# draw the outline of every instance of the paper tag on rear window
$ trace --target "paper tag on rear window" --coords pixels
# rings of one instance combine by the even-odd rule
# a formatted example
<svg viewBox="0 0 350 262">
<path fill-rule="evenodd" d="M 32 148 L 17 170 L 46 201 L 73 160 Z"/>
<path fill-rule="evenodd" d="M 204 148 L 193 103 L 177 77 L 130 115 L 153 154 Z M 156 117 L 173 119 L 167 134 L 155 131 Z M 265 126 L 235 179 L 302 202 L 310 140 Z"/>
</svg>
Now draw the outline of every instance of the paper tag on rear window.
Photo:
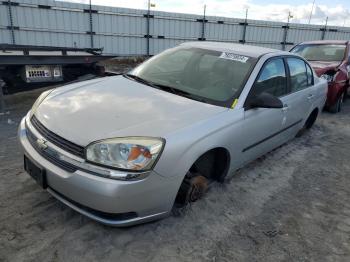
<svg viewBox="0 0 350 262">
<path fill-rule="evenodd" d="M 224 52 L 220 55 L 220 59 L 221 58 L 237 61 L 244 63 L 246 63 L 249 58 L 249 57 L 244 56 L 232 53 Z"/>
</svg>

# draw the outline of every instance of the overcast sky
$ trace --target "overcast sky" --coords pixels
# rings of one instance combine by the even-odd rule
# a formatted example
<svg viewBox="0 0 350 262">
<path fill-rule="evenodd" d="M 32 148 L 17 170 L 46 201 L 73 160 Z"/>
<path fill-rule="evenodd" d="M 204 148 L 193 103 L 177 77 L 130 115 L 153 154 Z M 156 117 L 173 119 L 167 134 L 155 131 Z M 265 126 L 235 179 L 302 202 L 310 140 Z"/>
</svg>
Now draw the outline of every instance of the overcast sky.
<svg viewBox="0 0 350 262">
<path fill-rule="evenodd" d="M 207 5 L 207 15 L 243 18 L 245 15 L 245 8 L 249 9 L 248 18 L 253 19 L 257 19 L 279 21 L 287 21 L 288 13 L 290 10 L 293 16 L 290 22 L 301 23 L 307 23 L 311 12 L 313 0 L 289 0 L 288 4 L 286 0 L 152 0 L 151 2 L 157 5 L 151 10 L 199 14 L 203 14 L 203 5 Z M 315 4 L 313 13 L 311 23 L 316 24 L 324 24 L 327 16 L 329 17 L 329 25 L 344 26 L 342 25 L 350 26 L 350 0 L 315 0 Z M 147 8 L 147 0 L 92 0 L 92 4 L 144 9 Z M 90 0 L 64 0 L 66 1 L 84 3 L 88 3 Z"/>
</svg>

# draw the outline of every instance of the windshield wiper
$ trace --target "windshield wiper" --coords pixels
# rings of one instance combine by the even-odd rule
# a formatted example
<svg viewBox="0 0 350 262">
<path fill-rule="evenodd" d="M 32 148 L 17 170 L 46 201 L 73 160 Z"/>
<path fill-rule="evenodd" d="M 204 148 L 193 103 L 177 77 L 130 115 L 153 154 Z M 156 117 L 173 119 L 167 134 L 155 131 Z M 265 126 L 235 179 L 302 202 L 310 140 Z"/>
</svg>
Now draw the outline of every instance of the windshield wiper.
<svg viewBox="0 0 350 262">
<path fill-rule="evenodd" d="M 158 88 L 155 84 L 147 80 L 132 74 L 123 74 L 124 77 L 135 80 L 136 81 L 150 86 L 156 88 Z"/>
<path fill-rule="evenodd" d="M 157 84 L 153 82 L 147 80 L 132 74 L 123 74 L 124 77 L 133 79 L 134 80 L 141 83 L 145 84 L 154 88 L 162 90 L 168 92 L 188 98 L 202 102 L 207 103 L 207 101 L 206 100 L 202 98 L 192 94 L 186 91 L 174 88 L 170 86 L 159 84 Z"/>
<path fill-rule="evenodd" d="M 134 80 L 139 82 L 150 86 L 155 88 L 159 89 L 176 94 L 178 94 L 178 90 L 179 91 L 181 92 L 182 91 L 169 86 L 158 84 L 152 82 L 137 76 L 132 74 L 123 74 L 124 77 L 131 78 Z"/>
<path fill-rule="evenodd" d="M 184 90 L 179 89 L 169 86 L 160 84 L 156 84 L 154 83 L 159 89 L 181 96 L 191 99 L 206 103 L 208 102 L 203 98 L 197 96 Z"/>
<path fill-rule="evenodd" d="M 174 94 L 178 94 L 184 92 L 186 92 L 172 87 L 170 86 L 159 84 L 155 84 L 156 86 L 162 90 L 170 92 Z"/>
</svg>

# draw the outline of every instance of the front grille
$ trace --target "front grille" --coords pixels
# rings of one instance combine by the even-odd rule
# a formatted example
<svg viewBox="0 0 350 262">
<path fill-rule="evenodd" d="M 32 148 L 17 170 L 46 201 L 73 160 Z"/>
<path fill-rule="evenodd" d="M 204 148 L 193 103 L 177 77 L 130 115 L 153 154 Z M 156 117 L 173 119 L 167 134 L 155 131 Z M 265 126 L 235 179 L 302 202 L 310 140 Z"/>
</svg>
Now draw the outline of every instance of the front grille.
<svg viewBox="0 0 350 262">
<path fill-rule="evenodd" d="M 80 146 L 69 141 L 52 132 L 49 130 L 42 124 L 40 122 L 34 115 L 31 119 L 31 123 L 40 134 L 46 139 L 55 145 L 68 152 L 79 157 L 84 158 L 84 147 Z"/>
<path fill-rule="evenodd" d="M 46 149 L 41 149 L 38 145 L 37 141 L 37 137 L 26 127 L 26 131 L 27 137 L 30 143 L 38 153 L 42 156 L 47 160 L 66 171 L 72 173 L 76 171 L 77 169 L 75 166 L 60 159 L 56 152 L 48 148 Z"/>
</svg>

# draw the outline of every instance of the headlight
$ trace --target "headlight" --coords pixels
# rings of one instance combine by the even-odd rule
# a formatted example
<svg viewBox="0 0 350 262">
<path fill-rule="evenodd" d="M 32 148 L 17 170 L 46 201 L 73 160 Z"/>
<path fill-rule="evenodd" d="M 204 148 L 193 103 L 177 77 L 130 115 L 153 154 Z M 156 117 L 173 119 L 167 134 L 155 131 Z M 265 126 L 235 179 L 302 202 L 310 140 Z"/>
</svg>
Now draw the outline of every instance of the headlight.
<svg viewBox="0 0 350 262">
<path fill-rule="evenodd" d="M 320 75 L 322 76 L 320 77 L 324 79 L 328 81 L 326 82 L 333 82 L 334 78 L 335 75 L 326 74 L 322 74 L 324 75 Z"/>
<path fill-rule="evenodd" d="M 86 149 L 86 157 L 87 161 L 95 163 L 104 166 L 117 169 L 137 171 L 146 171 L 151 169 L 159 157 L 164 146 L 164 142 L 162 139 L 145 137 L 128 137 L 124 138 L 119 138 L 103 140 L 90 144 Z"/>
<path fill-rule="evenodd" d="M 31 109 L 30 116 L 31 118 L 35 113 L 35 112 L 39 106 L 43 101 L 54 89 L 49 89 L 51 90 L 48 90 L 42 93 L 38 98 L 33 105 Z"/>
</svg>

